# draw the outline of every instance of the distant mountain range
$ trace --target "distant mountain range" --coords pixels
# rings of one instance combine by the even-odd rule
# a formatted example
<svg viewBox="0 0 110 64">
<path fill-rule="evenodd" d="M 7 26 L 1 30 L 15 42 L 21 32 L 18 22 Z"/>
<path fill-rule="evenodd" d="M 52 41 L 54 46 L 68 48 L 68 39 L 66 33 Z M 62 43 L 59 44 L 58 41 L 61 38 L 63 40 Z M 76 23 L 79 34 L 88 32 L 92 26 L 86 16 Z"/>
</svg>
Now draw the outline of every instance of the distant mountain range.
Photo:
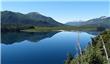
<svg viewBox="0 0 110 64">
<path fill-rule="evenodd" d="M 50 17 L 45 16 L 36 12 L 31 12 L 27 14 L 17 13 L 19 12 L 6 11 L 2 11 L 1 14 L 1 23 L 2 25 L 6 24 L 10 25 L 8 24 L 13 25 L 19 25 L 17 26 L 21 25 L 19 26 L 23 25 L 34 26 L 59 26 L 64 25 L 56 21 Z"/>
<path fill-rule="evenodd" d="M 66 25 L 75 26 L 94 26 L 99 27 L 99 26 L 103 27 L 110 28 L 110 17 L 103 16 L 98 18 L 87 20 L 89 21 L 85 21 L 81 22 L 83 21 L 75 22 L 70 22 L 66 23 Z"/>
<path fill-rule="evenodd" d="M 73 26 L 80 26 L 84 23 L 86 22 L 82 21 L 71 21 L 73 22 L 69 22 L 65 23 L 66 25 Z"/>
</svg>

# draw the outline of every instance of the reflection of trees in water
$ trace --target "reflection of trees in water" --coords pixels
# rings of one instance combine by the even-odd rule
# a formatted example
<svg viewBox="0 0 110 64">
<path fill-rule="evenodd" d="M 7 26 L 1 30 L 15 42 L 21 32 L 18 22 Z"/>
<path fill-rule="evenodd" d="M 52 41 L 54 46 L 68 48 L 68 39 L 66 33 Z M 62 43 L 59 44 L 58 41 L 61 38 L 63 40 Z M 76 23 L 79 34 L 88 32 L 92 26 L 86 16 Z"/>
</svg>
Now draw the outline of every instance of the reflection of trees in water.
<svg viewBox="0 0 110 64">
<path fill-rule="evenodd" d="M 40 40 L 51 37 L 57 33 L 59 32 L 33 32 L 29 33 L 25 32 L 8 32 L 6 33 L 1 33 L 1 42 L 4 44 L 12 44 L 16 42 L 20 42 L 26 40 L 28 40 L 34 42 L 38 42 Z"/>
<path fill-rule="evenodd" d="M 87 31 L 88 34 L 95 35 L 97 35 L 101 32 L 99 31 Z"/>
</svg>

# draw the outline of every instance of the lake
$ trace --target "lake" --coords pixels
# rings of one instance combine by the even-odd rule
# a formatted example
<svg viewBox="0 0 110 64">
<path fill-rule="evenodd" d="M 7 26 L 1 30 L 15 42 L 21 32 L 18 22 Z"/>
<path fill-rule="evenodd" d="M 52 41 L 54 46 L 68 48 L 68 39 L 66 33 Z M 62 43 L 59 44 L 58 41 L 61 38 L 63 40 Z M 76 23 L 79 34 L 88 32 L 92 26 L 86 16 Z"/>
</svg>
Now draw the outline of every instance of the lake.
<svg viewBox="0 0 110 64">
<path fill-rule="evenodd" d="M 2 41 L 1 46 L 1 50 L 2 64 L 64 64 L 65 59 L 66 60 L 68 52 L 69 53 L 70 53 L 74 56 L 76 56 L 79 52 L 79 50 L 77 48 L 78 32 L 76 31 L 70 31 L 72 32 L 67 31 L 63 31 L 61 32 L 37 32 L 33 33 L 17 32 L 12 32 L 2 33 L 1 36 L 2 36 L 1 39 Z M 80 30 L 79 34 L 80 34 L 79 36 L 80 44 L 83 51 L 90 43 L 91 39 L 91 37 L 94 37 L 96 33 L 94 32 L 81 32 Z"/>
</svg>

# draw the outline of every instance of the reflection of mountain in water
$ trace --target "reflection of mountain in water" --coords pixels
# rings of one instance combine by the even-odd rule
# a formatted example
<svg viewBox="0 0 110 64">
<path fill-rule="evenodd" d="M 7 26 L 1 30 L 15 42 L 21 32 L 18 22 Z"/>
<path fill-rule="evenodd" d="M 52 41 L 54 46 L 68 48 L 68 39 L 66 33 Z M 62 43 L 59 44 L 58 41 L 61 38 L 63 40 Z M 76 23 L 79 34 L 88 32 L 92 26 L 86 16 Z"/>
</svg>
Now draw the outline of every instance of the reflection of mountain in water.
<svg viewBox="0 0 110 64">
<path fill-rule="evenodd" d="M 33 41 L 31 42 L 36 42 L 43 39 L 51 37 L 57 33 L 59 32 L 38 32 L 34 33 L 36 32 L 32 33 L 20 32 L 8 32 L 6 33 L 1 33 L 1 42 L 4 44 L 12 44 L 16 42 L 20 42 L 26 40 Z"/>
</svg>

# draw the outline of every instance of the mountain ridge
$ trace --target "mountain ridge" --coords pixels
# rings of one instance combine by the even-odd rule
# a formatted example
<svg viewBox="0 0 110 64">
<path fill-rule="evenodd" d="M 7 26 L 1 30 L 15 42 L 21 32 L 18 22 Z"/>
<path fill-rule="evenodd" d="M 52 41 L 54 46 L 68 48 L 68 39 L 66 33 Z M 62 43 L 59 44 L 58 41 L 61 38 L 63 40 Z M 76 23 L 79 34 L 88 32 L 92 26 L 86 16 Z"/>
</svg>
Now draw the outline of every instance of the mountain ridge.
<svg viewBox="0 0 110 64">
<path fill-rule="evenodd" d="M 1 23 L 3 24 L 7 24 L 5 23 L 10 24 L 22 24 L 36 26 L 57 26 L 64 25 L 60 23 L 50 17 L 47 17 L 40 14 L 36 12 L 31 12 L 27 14 L 17 13 L 19 12 L 6 11 L 2 11 L 1 14 Z"/>
<path fill-rule="evenodd" d="M 95 18 L 88 20 L 84 22 L 72 22 L 64 23 L 67 25 L 74 26 L 94 26 L 99 27 L 100 26 L 101 27 L 110 28 L 110 17 L 102 16 L 98 18 Z M 78 24 L 79 25 L 77 25 L 77 24 Z"/>
</svg>

